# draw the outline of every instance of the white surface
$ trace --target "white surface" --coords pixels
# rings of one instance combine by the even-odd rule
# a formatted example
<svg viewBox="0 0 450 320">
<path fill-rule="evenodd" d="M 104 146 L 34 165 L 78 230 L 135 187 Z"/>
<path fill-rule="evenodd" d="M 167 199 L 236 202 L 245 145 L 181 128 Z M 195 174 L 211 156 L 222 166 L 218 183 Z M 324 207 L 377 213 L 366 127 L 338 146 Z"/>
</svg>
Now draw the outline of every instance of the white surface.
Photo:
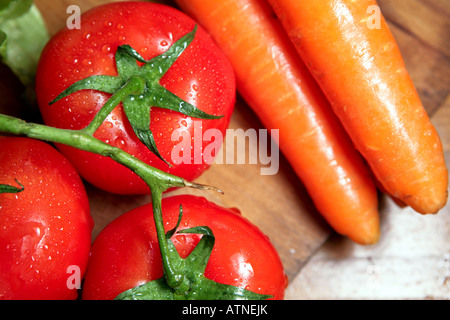
<svg viewBox="0 0 450 320">
<path fill-rule="evenodd" d="M 297 277 L 290 285 L 288 289 L 286 299 L 450 299 L 450 209 L 449 204 L 436 215 L 423 216 L 408 208 L 400 209 L 389 199 L 382 198 L 385 204 L 382 210 L 382 236 L 378 244 L 366 247 L 358 245 L 347 239 L 336 237 L 330 239 L 306 264 Z"/>
</svg>

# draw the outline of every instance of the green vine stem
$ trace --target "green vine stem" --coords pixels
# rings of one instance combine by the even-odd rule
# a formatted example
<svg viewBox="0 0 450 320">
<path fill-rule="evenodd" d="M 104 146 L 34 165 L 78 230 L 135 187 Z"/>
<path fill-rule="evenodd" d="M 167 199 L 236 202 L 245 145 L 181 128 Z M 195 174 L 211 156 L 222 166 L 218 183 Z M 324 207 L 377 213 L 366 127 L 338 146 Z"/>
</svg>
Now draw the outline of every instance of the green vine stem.
<svg viewBox="0 0 450 320">
<path fill-rule="evenodd" d="M 95 116 L 93 120 L 89 124 L 83 131 L 88 134 L 93 135 L 107 117 L 118 104 L 124 100 L 127 96 L 141 93 L 145 88 L 145 82 L 141 77 L 137 76 L 132 76 L 125 85 L 121 87 L 118 91 L 111 96 L 105 104 Z"/>
<path fill-rule="evenodd" d="M 164 224 L 162 217 L 161 204 L 162 194 L 170 188 L 179 187 L 187 187 L 205 190 L 213 190 L 222 193 L 220 190 L 214 187 L 190 182 L 184 179 L 165 172 L 148 165 L 124 151 L 118 148 L 105 143 L 95 138 L 83 129 L 79 130 L 60 129 L 39 124 L 27 122 L 18 118 L 0 114 L 0 132 L 10 133 L 16 135 L 22 135 L 32 138 L 50 142 L 64 144 L 79 149 L 108 157 L 130 169 L 143 179 L 150 188 L 152 197 L 152 201 L 154 216 L 163 263 L 163 267 L 168 284 L 172 287 L 178 287 L 182 279 L 180 275 L 174 272 L 175 268 L 171 264 L 168 253 L 169 249 L 165 240 Z"/>
<path fill-rule="evenodd" d="M 168 188 L 179 187 L 188 187 L 207 190 L 207 189 L 222 192 L 218 189 L 211 186 L 207 186 L 191 182 L 153 167 L 136 158 L 124 151 L 116 147 L 112 146 L 97 139 L 88 133 L 84 132 L 84 129 L 80 130 L 61 129 L 40 124 L 30 123 L 18 118 L 6 115 L 0 114 L 0 131 L 16 135 L 24 135 L 30 138 L 44 140 L 50 142 L 64 144 L 79 149 L 108 157 L 130 169 L 143 179 L 148 184 L 151 189 L 157 189 L 164 193 Z"/>
</svg>

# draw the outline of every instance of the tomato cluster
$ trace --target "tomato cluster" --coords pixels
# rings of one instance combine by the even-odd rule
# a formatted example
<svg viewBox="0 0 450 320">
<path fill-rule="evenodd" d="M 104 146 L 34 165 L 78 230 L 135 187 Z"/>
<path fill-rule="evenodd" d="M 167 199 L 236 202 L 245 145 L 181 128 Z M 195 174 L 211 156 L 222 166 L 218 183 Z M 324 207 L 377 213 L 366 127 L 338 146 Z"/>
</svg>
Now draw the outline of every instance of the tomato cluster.
<svg viewBox="0 0 450 320">
<path fill-rule="evenodd" d="M 83 278 L 82 299 L 113 299 L 123 292 L 163 276 L 163 270 L 152 208 L 150 204 L 125 213 L 105 228 L 91 245 L 92 220 L 89 209 L 89 200 L 81 178 L 108 192 L 122 194 L 149 193 L 149 188 L 137 174 L 109 158 L 61 144 L 53 145 L 29 138 L 1 137 L 0 142 L 0 185 L 9 187 L 0 196 L 0 299 L 74 299 L 80 296 L 79 279 Z M 78 81 L 94 76 L 118 77 L 118 48 L 127 45 L 134 49 L 137 66 L 164 53 L 178 40 L 194 28 L 196 22 L 173 7 L 145 2 L 118 2 L 97 7 L 83 14 L 80 29 L 64 29 L 52 37 L 42 53 L 36 79 L 36 91 L 39 106 L 45 125 L 78 131 L 88 126 L 113 93 L 106 90 L 82 89 L 50 104 L 59 94 Z M 194 121 L 199 121 L 202 132 L 213 127 L 225 134 L 235 104 L 235 79 L 230 64 L 206 32 L 199 26 L 193 41 L 160 79 L 161 86 L 179 98 L 206 113 L 219 117 L 212 119 L 197 119 L 177 111 L 154 107 L 150 108 L 150 128 L 155 145 L 163 159 L 150 150 L 137 135 L 121 103 L 117 105 L 94 133 L 94 137 L 103 142 L 115 146 L 154 167 L 192 181 L 210 166 L 207 162 L 171 163 L 171 151 L 177 143 L 171 136 L 176 129 L 194 138 Z M 234 210 L 220 207 L 201 198 L 190 196 L 166 197 L 162 202 L 162 213 L 167 231 L 180 223 L 171 240 L 182 259 L 188 257 L 203 238 L 201 234 L 182 234 L 184 229 L 205 225 L 214 233 L 215 243 L 204 273 L 205 277 L 216 282 L 245 289 L 282 300 L 286 286 L 286 279 L 279 256 L 267 237 L 254 225 Z"/>
<path fill-rule="evenodd" d="M 110 96 L 110 94 L 91 90 L 84 90 L 74 93 L 52 105 L 48 104 L 70 85 L 82 79 L 96 75 L 118 76 L 114 59 L 118 46 L 127 44 L 139 52 L 144 59 L 149 59 L 163 53 L 178 39 L 193 29 L 195 22 L 183 13 L 168 6 L 138 2 L 113 4 L 94 8 L 82 16 L 81 29 L 64 29 L 53 37 L 43 51 L 37 73 L 36 88 L 38 102 L 45 123 L 52 126 L 69 129 L 81 129 L 88 125 Z M 195 39 L 161 79 L 161 85 L 182 99 L 196 105 L 205 112 L 223 117 L 216 120 L 193 119 L 177 112 L 160 108 L 153 108 L 151 112 L 150 127 L 154 135 L 156 145 L 163 158 L 170 163 L 170 167 L 154 155 L 136 136 L 125 114 L 121 105 L 114 109 L 96 132 L 94 136 L 100 140 L 120 148 L 153 166 L 188 180 L 196 179 L 208 166 L 208 162 L 194 160 L 194 142 L 205 148 L 208 142 L 191 140 L 190 144 L 191 160 L 184 163 L 171 163 L 171 151 L 181 141 L 172 136 L 176 129 L 180 136 L 194 137 L 195 122 L 201 129 L 200 137 L 207 130 L 211 128 L 220 130 L 224 136 L 234 107 L 235 99 L 235 83 L 234 74 L 228 61 L 209 36 L 202 28 L 198 28 Z M 63 152 L 87 181 L 109 192 L 124 194 L 137 194 L 148 193 L 148 188 L 138 176 L 110 159 L 58 144 L 59 149 Z"/>
</svg>

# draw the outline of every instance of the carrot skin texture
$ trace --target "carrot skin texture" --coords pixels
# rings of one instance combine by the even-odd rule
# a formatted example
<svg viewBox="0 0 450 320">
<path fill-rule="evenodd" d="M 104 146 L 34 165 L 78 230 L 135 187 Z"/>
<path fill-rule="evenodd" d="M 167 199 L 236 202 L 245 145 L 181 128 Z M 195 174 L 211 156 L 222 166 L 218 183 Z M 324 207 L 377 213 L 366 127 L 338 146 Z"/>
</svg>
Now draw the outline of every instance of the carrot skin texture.
<svg viewBox="0 0 450 320">
<path fill-rule="evenodd" d="M 234 68 L 236 75 L 238 91 L 268 130 L 279 129 L 279 147 L 306 187 L 318 210 L 334 230 L 360 244 L 371 244 L 377 242 L 379 237 L 379 218 L 377 192 L 370 171 L 354 148 L 351 142 L 314 79 L 299 57 L 279 22 L 275 17 L 269 5 L 263 1 L 255 0 L 177 0 L 178 5 L 201 24 L 212 36 L 228 57 Z"/>
<path fill-rule="evenodd" d="M 307 1 L 289 0 L 269 0 L 294 45 L 316 79 L 357 148 L 363 155 L 386 192 L 410 206 L 420 214 L 437 213 L 446 203 L 448 195 L 448 171 L 445 163 L 441 141 L 424 108 L 408 72 L 397 44 L 380 11 L 378 16 L 373 15 L 378 7 L 375 0 L 311 0 Z"/>
</svg>

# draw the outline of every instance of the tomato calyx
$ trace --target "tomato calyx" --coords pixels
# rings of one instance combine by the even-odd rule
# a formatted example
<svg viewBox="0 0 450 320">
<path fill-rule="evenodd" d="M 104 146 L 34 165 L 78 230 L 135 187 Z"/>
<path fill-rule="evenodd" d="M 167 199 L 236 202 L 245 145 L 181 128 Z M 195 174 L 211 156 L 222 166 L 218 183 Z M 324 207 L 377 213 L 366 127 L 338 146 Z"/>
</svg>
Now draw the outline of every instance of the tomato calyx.
<svg viewBox="0 0 450 320">
<path fill-rule="evenodd" d="M 5 193 L 19 193 L 23 191 L 25 189 L 23 185 L 16 179 L 15 178 L 16 183 L 20 186 L 20 188 L 5 184 L 0 184 L 0 194 Z"/>
<path fill-rule="evenodd" d="M 171 269 L 169 275 L 166 269 L 165 275 L 161 278 L 128 290 L 118 295 L 114 300 L 212 300 L 264 300 L 272 297 L 269 295 L 264 295 L 253 292 L 240 287 L 218 283 L 205 277 L 204 273 L 215 243 L 215 238 L 211 229 L 206 226 L 201 226 L 180 230 L 178 230 L 182 217 L 182 207 L 180 204 L 180 211 L 178 221 L 176 227 L 165 234 L 168 251 L 161 254 L 168 256 L 163 258 L 171 259 Z M 201 234 L 202 238 L 194 249 L 187 258 L 182 259 L 178 253 L 171 239 L 176 233 L 185 234 Z"/>
<path fill-rule="evenodd" d="M 194 118 L 207 119 L 218 119 L 222 117 L 206 113 L 169 91 L 160 84 L 161 79 L 194 39 L 197 29 L 196 25 L 193 30 L 182 37 L 177 41 L 165 52 L 149 60 L 145 60 L 135 49 L 128 45 L 120 45 L 116 52 L 115 57 L 118 76 L 108 76 L 102 75 L 85 78 L 71 85 L 49 103 L 50 105 L 77 91 L 86 89 L 99 91 L 112 94 L 112 96 L 97 114 L 94 119 L 86 129 L 87 133 L 93 134 L 109 114 L 119 103 L 123 104 L 124 111 L 135 133 L 141 142 L 152 152 L 167 164 L 171 166 L 160 154 L 156 145 L 153 134 L 150 128 L 150 115 L 152 106 L 172 110 Z M 144 64 L 140 67 L 137 62 Z"/>
</svg>

